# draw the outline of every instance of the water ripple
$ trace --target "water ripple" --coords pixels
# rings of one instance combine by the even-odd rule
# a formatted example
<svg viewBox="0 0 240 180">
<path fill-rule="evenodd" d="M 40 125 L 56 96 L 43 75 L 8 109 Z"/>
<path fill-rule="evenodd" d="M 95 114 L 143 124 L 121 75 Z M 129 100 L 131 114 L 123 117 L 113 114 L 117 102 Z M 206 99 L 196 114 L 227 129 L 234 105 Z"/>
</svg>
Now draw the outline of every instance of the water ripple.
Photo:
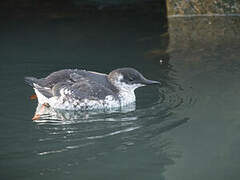
<svg viewBox="0 0 240 180">
<path fill-rule="evenodd" d="M 120 130 L 110 133 L 102 135 L 88 137 L 85 139 L 97 139 L 104 138 L 110 136 L 119 134 L 124 132 L 128 132 L 141 128 L 139 127 L 130 127 L 132 128 L 128 128 Z"/>
<path fill-rule="evenodd" d="M 182 109 L 187 109 L 196 103 L 196 99 L 191 95 L 186 95 L 186 92 L 190 92 L 191 88 L 184 88 L 177 84 L 177 80 L 171 77 L 171 79 L 167 79 L 167 83 L 163 86 L 156 89 L 156 93 L 157 99 L 148 103 L 143 103 L 143 105 L 127 107 L 120 110 L 91 112 L 62 111 L 46 108 L 41 114 L 40 119 L 34 121 L 37 128 L 40 129 L 42 135 L 38 140 L 41 148 L 37 154 L 41 156 L 72 151 L 84 147 L 84 151 L 90 145 L 98 146 L 103 143 L 107 143 L 108 150 L 120 150 L 124 151 L 136 144 L 137 141 L 142 140 L 153 139 L 163 133 L 181 125 L 187 122 L 190 119 L 185 115 L 179 116 L 178 111 Z M 105 154 L 107 150 L 100 150 L 95 153 L 101 153 Z M 39 105 L 36 109 L 36 113 L 40 113 L 39 110 L 40 109 Z M 52 147 L 48 146 L 52 143 Z"/>
</svg>

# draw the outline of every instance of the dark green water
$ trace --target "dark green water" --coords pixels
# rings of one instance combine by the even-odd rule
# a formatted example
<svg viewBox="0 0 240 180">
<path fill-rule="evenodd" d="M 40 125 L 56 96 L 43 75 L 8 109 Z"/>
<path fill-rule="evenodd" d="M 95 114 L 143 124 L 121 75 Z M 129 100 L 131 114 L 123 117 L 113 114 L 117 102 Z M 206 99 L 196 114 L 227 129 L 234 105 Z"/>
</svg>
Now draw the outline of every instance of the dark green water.
<svg viewBox="0 0 240 180">
<path fill-rule="evenodd" d="M 177 32 L 173 28 L 179 29 L 182 20 L 170 21 L 168 34 L 166 26 L 157 20 L 127 19 L 100 18 L 96 20 L 91 19 L 87 21 L 80 18 L 28 20 L 24 19 L 7 21 L 3 22 L 0 32 L 0 85 L 0 136 L 1 140 L 0 157 L 0 179 L 131 179 L 166 179 L 177 180 L 181 179 L 190 180 L 206 179 L 217 180 L 238 180 L 240 164 L 240 121 L 239 117 L 240 97 L 240 71 L 239 17 L 216 17 L 217 24 L 222 24 L 225 32 L 212 39 L 206 40 L 205 34 L 191 32 L 191 39 L 176 36 Z M 47 115 L 45 119 L 37 122 L 31 120 L 37 107 L 37 102 L 29 99 L 33 92 L 31 88 L 25 85 L 23 81 L 23 76 L 30 76 L 43 77 L 53 71 L 65 68 L 80 68 L 102 72 L 108 72 L 113 69 L 127 66 L 134 67 L 150 79 L 158 80 L 163 83 L 162 87 L 144 87 L 136 91 L 137 99 L 136 107 L 127 108 L 116 112 L 82 113 L 55 112 Z M 192 23 L 202 22 L 202 18 L 196 19 Z M 209 24 L 212 20 L 206 19 Z"/>
</svg>

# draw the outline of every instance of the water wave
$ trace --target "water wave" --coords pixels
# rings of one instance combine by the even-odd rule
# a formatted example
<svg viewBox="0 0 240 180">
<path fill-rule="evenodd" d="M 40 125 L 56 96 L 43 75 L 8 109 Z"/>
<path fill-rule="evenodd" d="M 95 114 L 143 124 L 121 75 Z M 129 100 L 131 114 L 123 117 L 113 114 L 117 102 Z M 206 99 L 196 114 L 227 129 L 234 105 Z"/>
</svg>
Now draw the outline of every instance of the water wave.
<svg viewBox="0 0 240 180">
<path fill-rule="evenodd" d="M 182 88 L 179 84 L 178 85 L 173 77 L 171 81 L 167 81 L 164 86 L 157 88 L 157 99 L 143 106 L 139 105 L 136 109 L 135 105 L 120 109 L 121 110 L 105 111 L 91 111 L 87 112 L 55 110 L 55 109 L 45 107 L 43 112 L 40 104 L 36 109 L 36 113 L 40 114 L 40 118 L 34 121 L 37 127 L 42 130 L 45 134 L 43 137 L 39 137 L 39 141 L 42 145 L 42 149 L 37 154 L 41 156 L 70 151 L 81 148 L 88 148 L 88 146 L 97 146 L 97 144 L 105 143 L 109 141 L 108 146 L 112 148 L 108 150 L 125 150 L 140 140 L 145 140 L 156 137 L 165 132 L 173 129 L 185 123 L 190 119 L 186 116 L 179 116 L 177 112 L 179 109 L 186 108 L 193 105 L 197 100 L 191 96 L 185 95 L 187 89 Z M 49 149 L 48 144 L 54 144 L 53 148 Z"/>
</svg>

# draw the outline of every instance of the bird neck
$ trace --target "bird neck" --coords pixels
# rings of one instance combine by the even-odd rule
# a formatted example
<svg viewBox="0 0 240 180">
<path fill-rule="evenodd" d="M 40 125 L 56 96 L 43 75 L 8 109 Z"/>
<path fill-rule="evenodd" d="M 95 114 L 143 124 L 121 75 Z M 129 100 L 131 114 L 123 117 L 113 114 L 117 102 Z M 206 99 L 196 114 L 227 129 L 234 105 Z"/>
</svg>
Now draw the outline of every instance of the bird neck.
<svg viewBox="0 0 240 180">
<path fill-rule="evenodd" d="M 118 96 L 120 100 L 120 102 L 122 106 L 125 105 L 133 103 L 136 101 L 136 97 L 134 91 L 135 90 L 129 91 L 127 91 L 123 89 L 120 89 L 118 95 Z"/>
</svg>

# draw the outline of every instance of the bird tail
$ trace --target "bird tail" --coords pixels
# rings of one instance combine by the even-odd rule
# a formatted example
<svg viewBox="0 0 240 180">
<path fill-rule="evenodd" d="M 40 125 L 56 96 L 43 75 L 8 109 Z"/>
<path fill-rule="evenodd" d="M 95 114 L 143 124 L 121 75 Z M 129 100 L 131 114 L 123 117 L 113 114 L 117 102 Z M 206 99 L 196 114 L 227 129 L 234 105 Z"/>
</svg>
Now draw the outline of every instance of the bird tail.
<svg viewBox="0 0 240 180">
<path fill-rule="evenodd" d="M 34 87 L 34 83 L 38 84 L 37 83 L 38 79 L 34 77 L 24 77 L 24 79 L 25 83 L 32 87 Z"/>
</svg>

